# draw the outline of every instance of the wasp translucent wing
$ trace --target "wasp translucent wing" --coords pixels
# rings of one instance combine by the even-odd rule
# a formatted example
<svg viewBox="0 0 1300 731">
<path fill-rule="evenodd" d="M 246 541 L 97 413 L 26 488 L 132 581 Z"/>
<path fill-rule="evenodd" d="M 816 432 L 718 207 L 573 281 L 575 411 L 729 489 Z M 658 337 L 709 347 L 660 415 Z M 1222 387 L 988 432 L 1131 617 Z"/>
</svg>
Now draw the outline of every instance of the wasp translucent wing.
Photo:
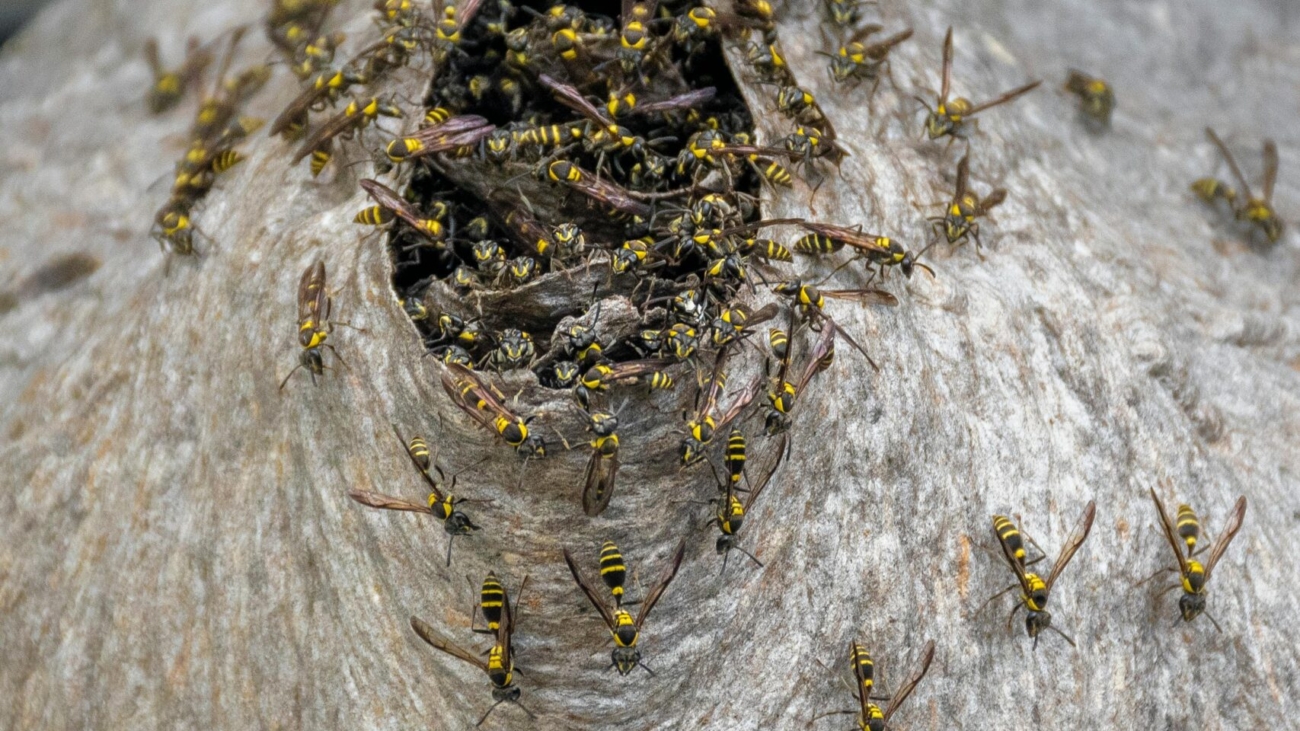
<svg viewBox="0 0 1300 731">
<path fill-rule="evenodd" d="M 981 111 L 1009 102 L 1039 86 L 1042 83 L 1040 79 L 1021 86 L 1009 91 L 993 99 L 974 106 L 966 112 L 966 116 L 972 116 Z"/>
<path fill-rule="evenodd" d="M 826 298 L 854 301 L 864 304 L 877 304 L 889 306 L 898 306 L 898 299 L 886 290 L 872 289 L 838 290 L 821 290 L 821 294 Z M 852 339 L 841 329 L 840 334 L 852 343 Z M 854 347 L 861 348 L 855 344 Z"/>
<path fill-rule="evenodd" d="M 543 73 L 538 76 L 539 81 L 551 91 L 559 102 L 603 127 L 608 127 L 616 124 L 594 105 L 580 92 L 572 86 L 557 80 L 547 74 Z"/>
<path fill-rule="evenodd" d="M 1265 202 L 1271 203 L 1279 165 L 1277 148 L 1274 140 L 1266 139 L 1263 146 L 1263 158 L 1264 164 L 1262 188 L 1262 195 Z"/>
<path fill-rule="evenodd" d="M 945 36 L 943 51 L 942 74 L 941 89 L 939 100 L 939 105 L 946 105 L 950 91 L 950 85 L 953 56 L 953 30 L 950 25 Z"/>
<path fill-rule="evenodd" d="M 828 322 L 823 328 L 823 332 L 810 354 L 796 388 L 796 393 L 802 394 L 814 375 L 819 371 L 819 361 L 825 357 L 832 350 L 836 333 L 839 327 Z"/>
<path fill-rule="evenodd" d="M 617 453 L 609 456 L 602 456 L 594 447 L 584 475 L 583 506 L 585 514 L 592 517 L 599 515 L 607 508 L 612 496 L 620 463 Z"/>
<path fill-rule="evenodd" d="M 677 573 L 684 556 L 685 543 L 683 539 L 679 544 L 675 552 L 670 566 L 664 577 L 656 586 L 652 588 L 643 601 L 641 609 L 635 621 L 635 627 L 639 631 L 653 608 Z"/>
<path fill-rule="evenodd" d="M 1059 576 L 1088 536 L 1095 516 L 1095 501 L 1089 501 L 1085 507 L 1081 517 L 1064 544 L 1045 582 L 1046 589 L 1050 591 L 1055 581 Z"/>
<path fill-rule="evenodd" d="M 434 511 L 426 504 L 394 497 L 371 491 L 353 489 L 348 491 L 348 496 L 355 501 L 366 506 L 382 509 L 430 514 Z"/>
<path fill-rule="evenodd" d="M 419 618 L 412 616 L 410 622 L 412 628 L 420 638 L 433 647 L 455 657 L 478 667 L 484 672 L 488 672 L 488 663 L 478 656 L 464 649 L 446 639 L 439 634 L 428 624 Z"/>
<path fill-rule="evenodd" d="M 716 87 L 706 87 L 698 89 L 660 101 L 640 104 L 630 111 L 634 115 L 645 115 L 682 109 L 694 108 L 711 100 L 716 96 Z"/>
<path fill-rule="evenodd" d="M 1230 543 L 1240 529 L 1242 525 L 1247 505 L 1244 495 L 1238 498 L 1229 516 L 1228 521 L 1220 533 L 1212 547 L 1208 558 L 1204 566 L 1204 581 L 1208 583 L 1214 568 Z"/>
<path fill-rule="evenodd" d="M 785 456 L 788 437 L 787 433 L 782 433 L 775 447 L 775 457 L 770 467 L 751 485 L 749 494 L 744 504 L 744 508 L 747 512 L 751 506 L 769 483 L 777 470 L 783 462 Z"/>
<path fill-rule="evenodd" d="M 736 398 L 723 416 L 716 421 L 715 431 L 721 431 L 727 426 L 755 399 L 762 388 L 763 380 L 761 376 L 755 378 Z"/>
<path fill-rule="evenodd" d="M 1207 127 L 1205 131 L 1207 136 L 1218 149 L 1227 163 L 1235 179 L 1247 198 L 1253 197 L 1248 184 L 1244 176 L 1238 167 L 1235 159 L 1229 151 L 1226 146 L 1212 128 Z"/>
<path fill-rule="evenodd" d="M 353 100 L 350 110 L 346 110 L 335 115 L 305 138 L 291 160 L 291 164 L 296 164 L 309 155 L 320 146 L 330 141 L 340 133 L 352 126 L 364 115 L 363 110 L 365 105 L 363 101 Z"/>
<path fill-rule="evenodd" d="M 329 300 L 326 288 L 326 272 L 324 262 L 319 260 L 303 272 L 298 290 L 298 318 L 300 327 L 310 321 L 317 330 L 322 327 L 324 322 L 329 316 Z"/>
<path fill-rule="evenodd" d="M 926 674 L 933 658 L 935 646 L 933 640 L 929 640 L 923 648 L 921 660 L 907 679 L 892 697 L 888 705 L 883 712 L 883 720 L 886 725 L 891 717 L 908 697 Z"/>
<path fill-rule="evenodd" d="M 578 569 L 569 551 L 565 548 L 563 552 L 564 558 L 575 580 L 592 605 L 596 608 L 606 623 L 611 632 L 615 631 L 616 625 L 613 615 L 597 593 L 590 587 Z"/>
<path fill-rule="evenodd" d="M 1152 499 L 1156 506 L 1161 525 L 1162 532 L 1176 558 L 1181 575 L 1186 576 L 1188 571 L 1187 560 L 1183 553 L 1180 540 L 1177 538 L 1174 527 L 1161 501 L 1153 488 L 1149 488 Z"/>
<path fill-rule="evenodd" d="M 883 25 L 872 23 L 864 26 L 850 36 L 847 43 L 859 43 L 868 37 L 883 30 Z"/>
<path fill-rule="evenodd" d="M 884 57 L 893 47 L 910 38 L 913 34 L 913 30 L 909 28 L 894 35 L 870 45 L 865 48 L 865 55 L 870 58 L 878 60 Z"/>
<path fill-rule="evenodd" d="M 969 153 L 967 152 L 960 160 L 957 168 L 956 189 L 954 196 L 954 201 L 959 201 L 964 195 L 967 189 L 969 173 Z"/>
</svg>

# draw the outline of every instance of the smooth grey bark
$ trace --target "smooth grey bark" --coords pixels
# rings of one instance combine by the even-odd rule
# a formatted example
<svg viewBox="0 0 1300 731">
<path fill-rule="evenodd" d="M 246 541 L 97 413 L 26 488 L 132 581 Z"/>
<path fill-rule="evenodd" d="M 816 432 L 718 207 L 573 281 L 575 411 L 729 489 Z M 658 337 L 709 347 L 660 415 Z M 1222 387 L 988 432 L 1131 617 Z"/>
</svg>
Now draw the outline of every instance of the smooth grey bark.
<svg viewBox="0 0 1300 731">
<path fill-rule="evenodd" d="M 959 150 L 922 141 L 911 95 L 937 87 L 943 28 L 957 27 L 955 91 L 978 99 L 1038 76 L 1046 88 L 986 116 L 972 149 L 976 189 L 1005 184 L 1012 196 L 983 231 L 987 256 L 938 246 L 928 254 L 939 276 L 891 281 L 903 304 L 892 311 L 830 307 L 884 366 L 877 374 L 846 350 L 801 402 L 792 457 L 747 520 L 743 539 L 767 568 L 735 562 L 721 579 L 702 507 L 673 501 L 709 497 L 708 471 L 679 473 L 674 460 L 682 390 L 659 417 L 637 401 L 620 489 L 606 515 L 588 521 L 577 506 L 583 449 L 529 466 L 525 489 L 515 488 L 520 464 L 451 408 L 389 286 L 388 256 L 350 222 L 366 201 L 348 172 L 311 182 L 304 165 L 288 168 L 287 147 L 260 134 L 196 220 L 216 244 L 199 262 L 177 262 L 168 277 L 146 230 L 166 184 L 147 190 L 180 153 L 186 111 L 151 119 L 140 102 L 149 77 L 138 51 L 149 33 L 174 53 L 186 37 L 258 20 L 262 3 L 124 0 L 111 4 L 66 1 L 47 10 L 0 57 L 0 288 L 0 435 L 0 728 L 465 728 L 487 707 L 488 687 L 479 671 L 425 647 L 407 627 L 413 613 L 468 645 L 470 585 L 492 568 L 513 588 L 530 574 L 517 640 L 525 700 L 539 721 L 503 706 L 488 723 L 499 728 L 800 728 L 814 713 L 853 704 L 843 685 L 845 645 L 856 636 L 873 651 L 886 689 L 897 688 L 927 637 L 939 643 L 934 667 L 897 719 L 904 727 L 1244 729 L 1287 726 L 1295 716 L 1300 449 L 1300 317 L 1294 232 L 1270 252 L 1252 251 L 1186 192 L 1191 179 L 1223 169 L 1201 131 L 1213 124 L 1257 177 L 1259 139 L 1276 137 L 1283 164 L 1275 204 L 1284 217 L 1299 209 L 1300 44 L 1294 3 L 956 2 L 882 6 L 886 28 L 916 27 L 877 95 L 833 88 L 825 73 L 820 11 L 787 6 L 780 29 L 795 74 L 823 103 L 852 155 L 812 201 L 816 218 L 878 229 L 919 246 L 930 203 L 947 199 Z M 979 604 L 1008 580 L 988 528 L 992 512 L 1019 513 L 1040 544 L 1054 552 L 1089 498 L 1099 505 L 1093 535 L 1052 594 L 1053 612 L 1079 649 L 1048 636 L 1038 651 L 1001 621 L 1010 599 L 977 616 Z M 608 674 L 606 634 L 559 560 L 565 544 L 594 565 L 599 540 L 615 538 L 646 588 L 684 535 L 688 561 L 646 627 L 642 645 L 657 676 Z M 1245 527 L 1212 580 L 1210 607 L 1225 629 L 1175 623 L 1175 602 L 1129 586 L 1167 560 L 1145 487 L 1165 481 L 1164 499 L 1192 501 L 1212 536 L 1238 493 L 1251 500 Z M 443 533 L 420 516 L 371 512 L 346 499 L 348 488 L 421 495 L 388 422 L 438 438 L 451 468 L 490 459 L 461 478 L 460 493 L 496 502 L 475 515 L 487 530 L 459 545 L 452 569 L 443 568 Z M 293 293 L 300 271 L 318 255 L 326 259 L 339 313 L 367 330 L 335 336 L 352 369 L 275 390 L 296 357 Z M 1071 65 L 1111 79 L 1121 104 L 1109 136 L 1087 135 L 1058 85 Z M 251 107 L 270 117 L 294 94 L 294 81 L 279 74 Z M 573 405 L 540 404 L 543 419 L 571 435 L 581 428 Z M 336 9 L 355 39 L 367 38 L 367 2 Z M 808 215 L 808 190 L 799 188 L 773 202 L 776 215 Z M 244 46 L 241 62 L 261 58 L 260 34 Z M 760 126 L 770 139 L 787 124 L 768 114 Z M 848 728 L 845 716 L 817 728 Z"/>
</svg>

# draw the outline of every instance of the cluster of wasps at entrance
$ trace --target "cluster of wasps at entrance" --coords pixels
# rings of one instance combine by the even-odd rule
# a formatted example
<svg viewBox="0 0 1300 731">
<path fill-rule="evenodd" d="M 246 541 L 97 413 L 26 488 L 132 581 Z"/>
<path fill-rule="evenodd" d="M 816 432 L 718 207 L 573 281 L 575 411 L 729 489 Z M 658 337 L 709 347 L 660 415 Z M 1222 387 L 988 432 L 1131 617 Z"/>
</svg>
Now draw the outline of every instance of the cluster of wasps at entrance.
<svg viewBox="0 0 1300 731">
<path fill-rule="evenodd" d="M 797 404 L 844 344 L 873 369 L 877 363 L 828 311 L 827 302 L 896 307 L 887 277 L 935 273 L 898 239 L 849 226 L 794 218 L 763 218 L 762 192 L 806 183 L 814 192 L 847 155 L 815 97 L 800 86 L 785 61 L 768 0 L 732 0 L 727 10 L 671 0 L 625 0 L 613 19 L 574 5 L 476 0 L 434 4 L 432 16 L 407 0 L 376 0 L 381 37 L 340 64 L 333 61 L 342 36 L 320 33 L 331 0 L 276 0 L 269 35 L 305 83 L 269 129 L 294 145 L 293 165 L 309 159 L 313 178 L 337 163 L 344 145 L 384 119 L 403 125 L 361 160 L 376 171 L 358 184 L 371 201 L 353 220 L 386 236 L 401 306 L 420 332 L 427 355 L 440 361 L 440 385 L 460 413 L 523 459 L 523 467 L 562 448 L 586 451 L 586 466 L 574 495 L 586 516 L 600 516 L 617 497 L 627 403 L 684 404 L 675 455 L 683 470 L 710 467 L 718 490 L 706 503 L 723 572 L 733 550 L 763 566 L 740 540 L 748 515 L 793 448 L 790 432 Z M 565 548 L 562 555 L 580 591 L 602 618 L 614 643 L 610 665 L 623 675 L 648 667 L 639 646 L 643 624 L 678 572 L 687 546 L 678 543 L 658 582 L 636 603 L 626 597 L 627 561 L 611 540 L 597 556 L 604 593 L 586 578 L 582 557 Z M 503 702 L 521 705 L 512 640 L 526 575 L 512 603 L 501 578 L 490 572 L 481 585 L 469 628 L 495 640 L 483 654 L 465 649 L 414 616 L 410 626 L 426 643 L 487 673 L 495 702 L 478 723 Z M 367 507 L 432 515 L 448 535 L 446 563 L 451 565 L 453 541 L 482 529 L 468 513 L 486 502 L 454 494 L 458 472 L 448 476 L 426 438 L 393 424 L 392 452 L 403 451 L 429 494 L 425 501 L 354 489 L 349 497 Z M 843 85 L 870 81 L 872 95 L 889 75 L 889 54 L 912 35 L 910 27 L 877 37 L 882 25 L 859 25 L 860 1 L 828 0 L 827 11 L 846 39 L 830 56 L 830 78 Z M 994 533 L 1016 578 L 1029 636 L 1056 629 L 1045 607 L 1049 591 L 1090 532 L 1095 507 L 1090 502 L 1045 580 L 1030 572 L 1021 532 L 1006 516 L 994 516 Z M 943 43 L 940 91 L 921 128 L 930 139 L 969 139 L 980 113 L 1033 91 L 1041 82 L 1032 81 L 981 103 L 950 96 L 954 40 L 950 27 Z M 981 245 L 979 220 L 1008 197 L 1005 188 L 974 192 L 968 148 L 956 168 L 956 192 L 942 215 L 931 217 L 932 240 Z M 323 262 L 314 262 L 302 276 L 298 293 L 300 365 L 314 378 L 325 370 L 321 349 L 334 324 Z M 874 663 L 855 641 L 848 652 L 859 701 L 858 726 L 880 731 L 925 675 L 935 651 L 927 641 L 916 667 L 883 710 L 873 703 Z M 1194 560 L 1181 507 L 1177 540 L 1153 491 L 1184 587 L 1183 617 L 1189 621 L 1204 610 L 1204 582 L 1241 522 L 1245 500 L 1205 566 Z M 585 431 L 568 434 L 538 420 L 505 386 L 514 370 L 551 392 L 567 392 L 583 415 Z M 728 43 L 791 126 L 788 133 L 762 144 L 722 54 Z M 1274 149 L 1261 198 L 1254 197 L 1214 134 L 1244 194 L 1215 179 L 1194 188 L 1208 202 L 1225 199 L 1244 220 L 1271 234 Z M 1106 83 L 1074 71 L 1064 87 L 1081 98 L 1080 112 L 1097 125 L 1107 125 L 1115 100 Z M 428 62 L 435 70 L 421 100 L 366 93 L 392 70 Z M 806 281 L 791 272 L 797 257 L 843 259 L 822 282 Z M 741 359 L 756 354 L 766 371 L 737 385 L 731 377 Z M 853 264 L 860 284 L 852 289 L 823 289 L 824 282 Z M 788 248 L 764 232 L 778 225 L 800 232 Z M 553 304 L 557 288 L 569 301 L 557 310 Z M 473 627 L 480 612 L 488 628 Z"/>
</svg>

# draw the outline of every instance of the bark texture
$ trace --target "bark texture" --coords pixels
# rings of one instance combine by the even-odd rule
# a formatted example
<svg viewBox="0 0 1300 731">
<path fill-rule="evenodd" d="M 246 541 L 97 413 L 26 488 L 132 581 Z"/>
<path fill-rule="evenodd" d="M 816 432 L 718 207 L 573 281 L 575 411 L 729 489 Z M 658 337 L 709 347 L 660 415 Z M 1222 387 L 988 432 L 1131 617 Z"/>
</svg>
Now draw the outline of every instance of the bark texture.
<svg viewBox="0 0 1300 731">
<path fill-rule="evenodd" d="M 1257 729 L 1292 724 L 1300 691 L 1296 535 L 1300 520 L 1300 297 L 1294 232 L 1268 252 L 1252 250 L 1186 191 L 1192 179 L 1224 169 L 1201 131 L 1216 126 L 1257 181 L 1259 139 L 1275 136 L 1283 163 L 1275 204 L 1284 217 L 1300 209 L 1300 43 L 1294 2 L 885 2 L 878 11 L 888 29 L 917 28 L 893 56 L 893 79 L 875 95 L 832 88 L 825 69 L 822 14 L 816 3 L 786 2 L 779 29 L 795 74 L 822 102 L 852 155 L 812 201 L 816 218 L 884 231 L 919 247 L 932 203 L 949 198 L 959 149 L 922 141 L 912 93 L 933 96 L 945 26 L 956 26 L 955 92 L 978 100 L 1037 76 L 1045 88 L 985 116 L 972 148 L 974 187 L 1007 186 L 1012 195 L 984 228 L 985 255 L 938 245 L 928 255 L 939 276 L 891 281 L 903 304 L 890 311 L 831 304 L 831 311 L 882 363 L 877 374 L 846 349 L 801 402 L 791 459 L 748 517 L 742 541 L 767 564 L 763 570 L 735 559 L 722 578 L 703 507 L 673 500 L 707 499 L 714 491 L 708 470 L 676 470 L 680 399 L 632 405 L 620 491 L 603 517 L 586 520 L 577 504 L 584 449 L 532 464 L 518 490 L 519 462 L 453 410 L 391 288 L 388 255 L 350 222 L 366 201 L 350 172 L 312 181 L 284 144 L 260 134 L 195 220 L 215 244 L 201 260 L 174 263 L 169 277 L 146 230 L 179 147 L 192 101 L 168 116 L 147 117 L 141 43 L 152 33 L 175 55 L 186 37 L 261 19 L 262 3 L 178 0 L 65 1 L 47 9 L 0 57 L 0 580 L 0 727 L 15 729 L 466 728 L 489 704 L 482 673 L 424 646 L 407 627 L 412 613 L 467 644 L 471 586 L 492 568 L 513 588 L 530 574 L 516 641 L 524 698 L 539 720 L 503 705 L 486 725 L 501 728 L 800 728 L 815 712 L 853 706 L 841 682 L 850 637 L 870 648 L 887 691 L 897 688 L 928 637 L 939 645 L 930 675 L 895 719 L 903 727 Z M 992 512 L 1022 514 L 1026 530 L 1053 554 L 1089 498 L 1098 502 L 1093 534 L 1053 592 L 1054 615 L 1079 648 L 1047 635 L 1035 654 L 1020 628 L 1003 628 L 1010 598 L 979 615 L 974 610 L 1009 580 L 988 527 Z M 1213 577 L 1209 606 L 1224 628 L 1176 622 L 1175 599 L 1129 585 L 1168 560 L 1145 489 L 1166 480 L 1164 500 L 1192 502 L 1212 536 L 1238 493 L 1251 501 L 1244 529 Z M 593 576 L 599 541 L 616 539 L 644 591 L 685 536 L 688 559 L 647 625 L 641 642 L 656 676 L 607 674 L 607 634 L 563 567 L 562 544 L 584 557 Z M 444 534 L 425 516 L 368 511 L 346 499 L 350 487 L 418 497 L 422 492 L 388 425 L 436 438 L 451 469 L 489 459 L 460 477 L 459 493 L 496 502 L 474 514 L 486 530 L 458 545 L 452 569 L 443 567 Z M 335 335 L 350 369 L 275 390 L 296 357 L 294 291 L 303 267 L 324 256 L 339 314 L 367 330 Z M 1087 134 L 1059 85 L 1071 66 L 1111 79 L 1120 104 L 1110 135 Z M 269 118 L 294 94 L 295 80 L 281 72 L 251 106 Z M 348 1 L 332 16 L 359 42 L 367 38 L 369 2 Z M 582 428 L 571 403 L 536 404 L 544 420 L 570 436 Z M 774 200 L 776 215 L 808 215 L 807 189 Z M 264 57 L 260 31 L 243 46 L 242 63 Z M 767 137 L 786 125 L 766 106 Z M 769 106 L 772 90 L 750 87 L 751 100 Z M 816 725 L 847 729 L 849 716 Z"/>
</svg>

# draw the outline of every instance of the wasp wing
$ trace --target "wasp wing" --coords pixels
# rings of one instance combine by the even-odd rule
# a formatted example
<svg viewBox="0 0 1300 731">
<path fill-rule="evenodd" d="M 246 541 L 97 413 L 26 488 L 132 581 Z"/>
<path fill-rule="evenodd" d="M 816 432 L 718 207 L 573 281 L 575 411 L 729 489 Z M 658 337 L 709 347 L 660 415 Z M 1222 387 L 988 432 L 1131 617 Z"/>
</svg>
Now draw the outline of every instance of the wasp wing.
<svg viewBox="0 0 1300 731">
<path fill-rule="evenodd" d="M 661 101 L 641 104 L 630 111 L 633 115 L 648 115 L 656 113 L 697 107 L 713 99 L 716 95 L 716 87 L 710 86 L 681 94 Z"/>
<path fill-rule="evenodd" d="M 580 92 L 572 86 L 559 81 L 545 73 L 541 73 L 538 77 L 539 81 L 551 91 L 560 103 L 603 127 L 608 127 L 616 125 L 603 112 L 596 107 Z"/>
<path fill-rule="evenodd" d="M 1264 166 L 1262 188 L 1263 201 L 1271 203 L 1279 165 L 1278 154 L 1276 143 L 1271 139 L 1265 139 L 1263 146 L 1263 154 Z"/>
<path fill-rule="evenodd" d="M 1055 582 L 1087 537 L 1092 526 L 1095 515 L 1095 501 L 1089 501 L 1085 507 L 1081 517 L 1063 546 L 1045 582 L 1046 587 L 1049 592 Z"/>
<path fill-rule="evenodd" d="M 349 497 L 360 504 L 381 509 L 432 514 L 433 510 L 426 504 L 394 497 L 371 491 L 353 489 L 348 492 Z"/>
<path fill-rule="evenodd" d="M 883 712 L 883 721 L 887 725 L 889 720 L 912 692 L 926 674 L 933 658 L 935 646 L 933 640 L 929 640 L 923 648 L 921 660 L 907 679 L 892 697 L 888 705 Z"/>
<path fill-rule="evenodd" d="M 757 396 L 762 388 L 763 381 L 762 377 L 755 377 L 734 401 L 725 414 L 716 422 L 715 431 L 723 431 Z"/>
<path fill-rule="evenodd" d="M 880 60 L 895 46 L 910 38 L 913 34 L 913 29 L 908 28 L 892 36 L 888 37 L 866 47 L 864 50 L 866 56 L 874 60 Z"/>
<path fill-rule="evenodd" d="M 594 448 L 585 472 L 582 500 L 585 514 L 591 517 L 601 514 L 607 507 L 611 500 L 620 463 L 617 453 L 609 456 L 602 455 Z"/>
<path fill-rule="evenodd" d="M 954 202 L 959 201 L 965 194 L 967 189 L 969 173 L 969 151 L 960 160 L 957 168 L 956 189 L 954 196 Z"/>
<path fill-rule="evenodd" d="M 804 221 L 799 224 L 807 230 L 860 250 L 887 256 L 893 254 L 889 248 L 878 243 L 880 237 L 869 233 L 865 233 L 858 229 L 831 224 Z"/>
<path fill-rule="evenodd" d="M 1229 151 L 1226 146 L 1212 128 L 1207 127 L 1205 131 L 1207 136 L 1218 149 L 1227 163 L 1235 179 L 1247 198 L 1253 197 L 1249 185 L 1237 165 L 1235 159 Z"/>
<path fill-rule="evenodd" d="M 1009 91 L 993 99 L 974 106 L 966 113 L 968 117 L 993 107 L 1009 102 L 1022 95 L 1036 88 L 1042 83 L 1040 79 L 1021 86 Z"/>
<path fill-rule="evenodd" d="M 420 638 L 433 647 L 480 668 L 484 673 L 488 672 L 488 663 L 477 655 L 466 650 L 449 641 L 436 632 L 431 626 L 419 618 L 412 616 L 410 622 L 412 628 Z"/>
<path fill-rule="evenodd" d="M 1160 520 L 1162 532 L 1175 556 L 1179 567 L 1180 575 L 1186 576 L 1188 571 L 1187 560 L 1180 546 L 1180 540 L 1176 537 L 1176 533 L 1172 523 L 1160 499 L 1152 486 L 1149 490 L 1156 507 Z"/>
<path fill-rule="evenodd" d="M 612 633 L 615 629 L 615 620 L 609 609 L 587 583 L 578 569 L 569 551 L 566 547 L 563 551 L 565 561 L 580 588 L 603 618 Z"/>
<path fill-rule="evenodd" d="M 1208 582 L 1215 566 L 1232 540 L 1240 529 L 1242 525 L 1247 505 L 1246 499 L 1244 495 L 1238 498 L 1231 512 L 1227 523 L 1213 545 L 1208 558 L 1204 566 L 1204 581 Z"/>
<path fill-rule="evenodd" d="M 648 593 L 643 601 L 641 609 L 635 621 L 635 627 L 639 631 L 651 611 L 677 573 L 684 556 L 685 543 L 683 539 L 679 544 L 674 554 L 670 567 L 661 581 Z"/>
<path fill-rule="evenodd" d="M 946 105 L 950 90 L 950 84 L 953 59 L 953 30 L 950 25 L 945 36 L 943 51 L 942 73 L 941 90 L 939 100 L 939 105 Z"/>
<path fill-rule="evenodd" d="M 352 109 L 341 112 L 332 117 L 306 137 L 290 162 L 295 165 L 321 146 L 331 142 L 337 135 L 352 125 L 363 115 L 361 102 L 354 101 Z"/>
</svg>

